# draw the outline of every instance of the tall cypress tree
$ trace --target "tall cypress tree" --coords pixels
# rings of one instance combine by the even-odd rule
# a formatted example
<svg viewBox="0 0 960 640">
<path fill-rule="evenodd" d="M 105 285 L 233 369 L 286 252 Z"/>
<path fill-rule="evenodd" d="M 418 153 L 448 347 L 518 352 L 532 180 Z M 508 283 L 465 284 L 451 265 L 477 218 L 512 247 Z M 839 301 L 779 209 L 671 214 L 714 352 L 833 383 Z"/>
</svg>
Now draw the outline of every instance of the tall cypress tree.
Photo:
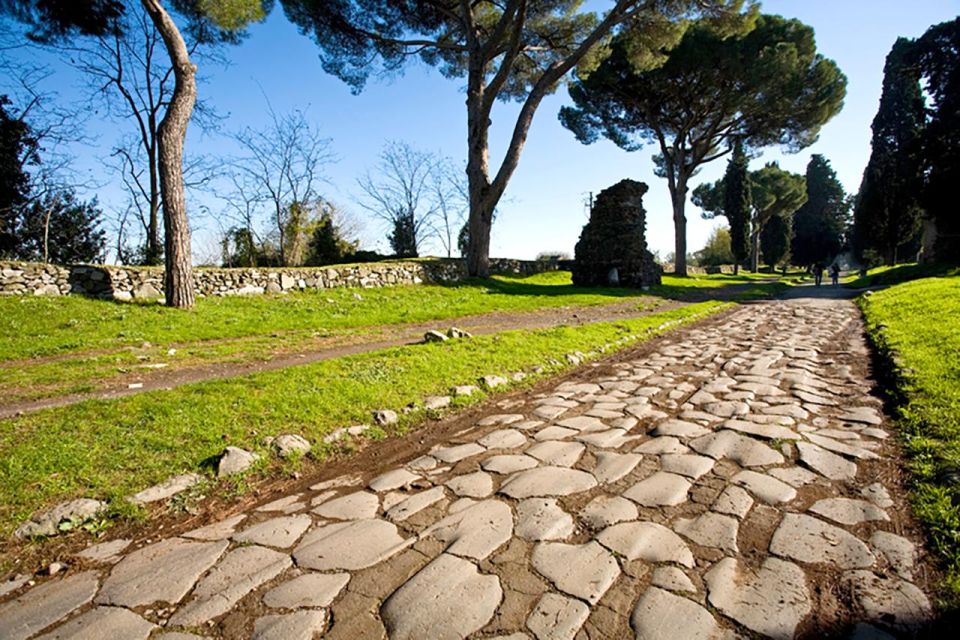
<svg viewBox="0 0 960 640">
<path fill-rule="evenodd" d="M 748 172 L 749 161 L 743 150 L 742 140 L 737 139 L 734 146 L 734 152 L 728 164 L 723 181 L 724 185 L 724 198 L 723 211 L 730 227 L 731 247 L 734 259 L 734 274 L 738 273 L 741 264 L 745 262 L 750 253 L 750 223 L 752 202 L 751 197 L 751 187 Z"/>
<path fill-rule="evenodd" d="M 808 164 L 805 176 L 807 192 L 807 202 L 795 213 L 793 223 L 794 233 L 791 245 L 792 260 L 794 264 L 810 267 L 818 262 L 827 262 L 840 252 L 843 246 L 843 237 L 847 224 L 849 206 L 844 190 L 828 160 L 821 155 L 815 153 Z"/>
<path fill-rule="evenodd" d="M 925 121 L 925 103 L 920 82 L 919 68 L 913 61 L 914 41 L 900 37 L 886 58 L 883 88 L 879 109 L 873 122 L 872 153 L 864 175 L 854 215 L 854 246 L 859 259 L 874 263 L 878 257 L 889 266 L 917 251 L 922 213 L 920 200 L 924 183 L 922 149 L 922 139 Z"/>
</svg>

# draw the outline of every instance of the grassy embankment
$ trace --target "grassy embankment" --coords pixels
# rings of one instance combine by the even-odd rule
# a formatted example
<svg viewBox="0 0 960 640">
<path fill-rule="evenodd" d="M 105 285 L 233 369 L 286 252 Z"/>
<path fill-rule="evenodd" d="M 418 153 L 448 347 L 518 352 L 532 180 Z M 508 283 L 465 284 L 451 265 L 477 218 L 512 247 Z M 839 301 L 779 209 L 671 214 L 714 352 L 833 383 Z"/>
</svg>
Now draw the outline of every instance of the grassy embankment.
<svg viewBox="0 0 960 640">
<path fill-rule="evenodd" d="M 911 497 L 915 512 L 926 527 L 934 550 L 944 563 L 947 575 L 946 583 L 950 605 L 960 604 L 960 276 L 924 279 L 903 283 L 860 299 L 870 336 L 889 369 L 888 387 L 898 408 L 898 426 L 912 476 Z M 885 271 L 889 278 L 902 269 L 913 270 L 908 266 Z"/>
<path fill-rule="evenodd" d="M 131 304 L 69 296 L 64 298 L 0 297 L 0 393 L 8 402 L 88 392 L 104 386 L 121 384 L 159 367 L 166 372 L 201 366 L 258 362 L 279 355 L 391 338 L 402 325 L 436 322 L 440 328 L 461 317 L 496 312 L 522 313 L 561 307 L 589 307 L 632 302 L 641 310 L 655 310 L 665 298 L 700 301 L 725 292 L 728 299 L 743 299 L 777 293 L 787 285 L 780 282 L 757 282 L 754 277 L 721 275 L 688 278 L 664 277 L 664 285 L 648 292 L 615 288 L 580 288 L 572 285 L 568 271 L 523 278 L 499 277 L 489 281 L 470 282 L 452 286 L 403 286 L 365 290 L 339 289 L 303 292 L 280 296 L 209 298 L 199 300 L 196 308 L 187 313 L 154 304 Z"/>
</svg>

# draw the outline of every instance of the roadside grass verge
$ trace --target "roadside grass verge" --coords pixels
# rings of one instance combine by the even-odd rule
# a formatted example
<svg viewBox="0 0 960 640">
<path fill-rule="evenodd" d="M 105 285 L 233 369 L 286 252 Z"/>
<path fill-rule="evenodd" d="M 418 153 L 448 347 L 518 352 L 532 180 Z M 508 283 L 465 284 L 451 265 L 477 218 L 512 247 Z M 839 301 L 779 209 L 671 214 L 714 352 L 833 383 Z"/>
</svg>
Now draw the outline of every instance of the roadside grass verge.
<svg viewBox="0 0 960 640">
<path fill-rule="evenodd" d="M 915 513 L 926 526 L 933 549 L 943 562 L 946 572 L 946 585 L 951 605 L 960 605 L 960 277 L 922 279 L 898 285 L 860 298 L 859 302 L 865 316 L 869 335 L 886 367 L 888 392 L 898 409 L 897 423 L 912 476 L 911 497 Z"/>
<path fill-rule="evenodd" d="M 299 433 L 315 443 L 335 428 L 369 421 L 371 412 L 382 407 L 398 409 L 432 394 L 446 394 L 453 385 L 474 383 L 481 375 L 528 370 L 575 351 L 591 352 L 629 335 L 644 339 L 730 307 L 728 303 L 704 302 L 630 320 L 533 331 L 512 331 L 437 344 L 412 345 L 236 378 L 192 384 L 165 391 L 151 392 L 111 401 L 94 400 L 59 409 L 47 410 L 0 422 L 0 535 L 6 535 L 33 512 L 65 499 L 82 496 L 118 499 L 177 474 L 204 468 L 227 444 L 257 450 L 265 437 L 285 433 Z M 408 429 L 424 418 L 422 412 L 405 416 L 398 428 Z M 553 372 L 571 366 L 563 361 L 547 370 Z M 482 394 L 464 402 L 478 402 Z"/>
<path fill-rule="evenodd" d="M 862 288 L 874 286 L 892 285 L 922 278 L 937 277 L 946 277 L 960 275 L 960 267 L 940 265 L 923 265 L 915 264 L 904 264 L 893 266 L 883 266 L 870 269 L 865 277 L 856 276 L 844 282 L 845 286 L 852 288 Z"/>
</svg>

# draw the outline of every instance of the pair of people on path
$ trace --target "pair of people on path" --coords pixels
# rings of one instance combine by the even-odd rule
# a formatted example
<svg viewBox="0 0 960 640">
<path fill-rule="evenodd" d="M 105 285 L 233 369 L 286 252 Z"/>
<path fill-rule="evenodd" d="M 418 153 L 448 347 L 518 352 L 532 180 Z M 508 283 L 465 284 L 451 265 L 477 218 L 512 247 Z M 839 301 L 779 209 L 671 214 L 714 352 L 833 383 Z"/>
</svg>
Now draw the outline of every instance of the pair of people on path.
<svg viewBox="0 0 960 640">
<path fill-rule="evenodd" d="M 822 263 L 818 262 L 814 265 L 813 270 L 815 281 L 815 286 L 819 287 L 822 282 L 824 267 Z M 829 269 L 831 280 L 833 286 L 838 286 L 839 282 L 840 269 L 837 263 L 833 263 Z"/>
</svg>

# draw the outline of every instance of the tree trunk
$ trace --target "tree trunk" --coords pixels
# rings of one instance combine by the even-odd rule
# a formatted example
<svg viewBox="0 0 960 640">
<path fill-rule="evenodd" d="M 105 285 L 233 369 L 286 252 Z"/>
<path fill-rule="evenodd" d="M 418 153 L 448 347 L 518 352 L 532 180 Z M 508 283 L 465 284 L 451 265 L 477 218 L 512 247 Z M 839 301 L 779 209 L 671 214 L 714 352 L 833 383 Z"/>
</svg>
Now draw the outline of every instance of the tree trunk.
<svg viewBox="0 0 960 640">
<path fill-rule="evenodd" d="M 686 184 L 686 178 L 681 176 L 677 180 L 675 185 L 670 185 L 670 192 L 672 203 L 675 232 L 675 243 L 674 274 L 680 276 L 687 276 L 686 254 L 687 250 L 685 206 L 687 189 Z"/>
<path fill-rule="evenodd" d="M 760 236 L 762 229 L 755 223 L 755 228 L 751 236 L 752 247 L 751 250 L 751 270 L 756 274 L 759 270 L 760 238 Z"/>
<path fill-rule="evenodd" d="M 483 109 L 484 93 L 483 70 L 476 67 L 475 61 L 471 58 L 468 76 L 467 104 L 468 128 L 468 156 L 467 169 L 469 204 L 467 258 L 467 272 L 468 276 L 485 278 L 489 277 L 489 249 L 493 207 L 487 207 L 487 198 L 490 187 L 489 170 L 489 146 L 488 142 L 489 114 Z"/>
<path fill-rule="evenodd" d="M 149 214 L 145 261 L 148 265 L 160 265 L 161 258 L 159 224 L 161 206 L 158 179 L 157 157 L 152 156 L 148 163 L 150 191 Z"/>
<path fill-rule="evenodd" d="M 142 4 L 162 37 L 173 66 L 175 84 L 170 103 L 158 129 L 159 174 L 162 199 L 165 234 L 165 298 L 168 306 L 186 309 L 192 307 L 195 301 L 193 282 L 190 235 L 185 202 L 185 189 L 183 175 L 183 151 L 187 130 L 197 96 L 196 67 L 191 63 L 186 45 L 178 28 L 159 0 L 142 0 Z"/>
</svg>

